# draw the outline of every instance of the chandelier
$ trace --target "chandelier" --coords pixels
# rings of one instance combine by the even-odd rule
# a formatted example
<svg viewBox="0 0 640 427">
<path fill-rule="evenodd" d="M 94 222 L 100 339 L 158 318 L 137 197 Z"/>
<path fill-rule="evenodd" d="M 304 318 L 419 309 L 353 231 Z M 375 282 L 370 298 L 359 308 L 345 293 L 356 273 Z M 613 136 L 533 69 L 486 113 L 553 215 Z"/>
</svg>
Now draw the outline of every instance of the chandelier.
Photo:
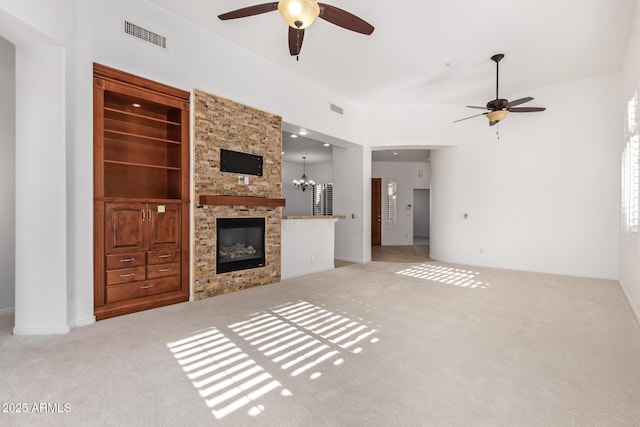
<svg viewBox="0 0 640 427">
<path fill-rule="evenodd" d="M 294 188 L 303 191 L 303 192 L 307 190 L 307 189 L 311 189 L 315 184 L 314 180 L 309 180 L 306 175 L 306 156 L 303 156 L 303 173 L 302 177 L 298 180 L 293 180 Z"/>
</svg>

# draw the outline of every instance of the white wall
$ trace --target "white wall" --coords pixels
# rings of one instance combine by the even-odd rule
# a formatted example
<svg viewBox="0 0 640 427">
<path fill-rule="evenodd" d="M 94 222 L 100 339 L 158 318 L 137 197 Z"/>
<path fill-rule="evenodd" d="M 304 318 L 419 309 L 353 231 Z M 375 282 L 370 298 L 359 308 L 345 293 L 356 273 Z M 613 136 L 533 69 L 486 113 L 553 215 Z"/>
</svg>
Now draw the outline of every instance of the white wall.
<svg viewBox="0 0 640 427">
<path fill-rule="evenodd" d="M 382 178 L 382 213 L 387 211 L 386 185 L 389 180 L 395 180 L 397 184 L 397 223 L 393 225 L 387 224 L 383 215 L 381 231 L 381 245 L 413 245 L 413 189 L 430 189 L 430 165 L 426 162 L 372 162 L 372 178 Z M 411 204 L 411 208 L 406 207 Z"/>
<path fill-rule="evenodd" d="M 354 146 L 347 148 L 333 147 L 334 215 L 345 215 L 346 219 L 337 222 L 335 231 L 336 235 L 335 242 L 335 259 L 354 262 L 367 262 L 371 260 L 370 239 L 370 217 L 369 210 L 371 195 L 371 186 L 370 182 L 371 172 L 371 151 L 361 146 Z"/>
<path fill-rule="evenodd" d="M 15 213 L 15 334 L 35 334 L 64 333 L 69 331 L 68 313 L 67 238 L 66 151 L 68 139 L 66 118 L 68 95 L 65 71 L 73 54 L 63 46 L 73 42 L 74 3 L 63 0 L 53 0 L 45 4 L 32 0 L 17 2 L 0 0 L 0 34 L 15 45 L 15 135 Z"/>
<path fill-rule="evenodd" d="M 640 237 L 639 233 L 629 234 L 621 231 L 621 243 L 620 250 L 621 254 L 620 263 L 620 281 L 623 288 L 638 319 L 640 320 Z M 634 24 L 628 45 L 627 52 L 622 73 L 622 84 L 621 98 L 622 108 L 626 108 L 626 103 L 631 97 L 635 89 L 640 88 L 640 7 L 637 6 L 635 15 Z M 618 152 L 621 153 L 623 146 L 621 137 L 621 142 L 618 146 Z M 622 120 L 618 120 L 619 125 L 622 126 Z"/>
<path fill-rule="evenodd" d="M 355 143 L 363 143 L 365 114 L 362 107 L 303 78 L 231 43 L 180 17 L 146 2 L 138 0 L 119 0 L 109 1 L 92 0 L 78 2 L 78 74 L 77 78 L 78 110 L 74 119 L 79 141 L 75 148 L 75 176 L 90 178 L 92 173 L 91 145 L 79 142 L 92 140 L 91 116 L 92 96 L 91 63 L 97 62 L 187 90 L 196 88 L 282 116 L 284 121 L 296 124 Z M 121 33 L 121 21 L 123 17 L 167 36 L 169 49 L 165 52 Z M 81 243 L 82 249 L 75 255 L 79 278 L 84 277 L 85 289 L 89 290 L 93 279 L 84 266 L 91 265 L 92 241 L 87 238 Z M 92 198 L 92 188 L 79 188 L 74 209 L 80 213 L 90 205 Z M 91 215 L 79 216 L 74 226 L 79 235 L 91 236 L 92 232 Z M 345 106 L 350 112 L 348 119 L 333 113 L 327 108 L 331 102 Z M 93 311 L 92 291 L 82 295 L 84 310 Z M 299 93 L 306 93 L 301 99 Z"/>
<path fill-rule="evenodd" d="M 325 271 L 334 268 L 334 237 L 335 229 L 334 224 L 339 220 L 333 219 L 283 219 L 282 224 L 282 264 L 281 276 L 283 280 L 289 278 Z"/>
<path fill-rule="evenodd" d="M 49 206 L 57 222 L 60 213 L 66 211 L 63 224 L 49 225 L 56 235 L 61 232 L 68 239 L 46 238 L 52 254 L 62 254 L 61 265 L 68 270 L 59 279 L 56 297 L 47 303 L 65 311 L 69 325 L 87 324 L 93 320 L 93 260 L 92 177 L 93 169 L 92 144 L 92 63 L 96 62 L 189 90 L 197 88 L 280 115 L 287 121 L 356 144 L 364 144 L 365 112 L 361 106 L 269 62 L 163 9 L 142 0 L 86 1 L 53 0 L 49 2 L 0 0 L 0 37 L 19 27 L 36 28 L 44 44 L 58 45 L 62 61 L 50 76 L 62 92 L 61 104 L 53 110 L 61 116 L 52 115 L 50 119 L 62 125 L 65 143 L 58 147 L 54 159 L 61 155 L 62 161 L 39 170 L 26 167 L 34 182 L 65 183 L 67 189 L 47 193 L 57 201 Z M 123 34 L 121 27 L 123 17 L 167 36 L 170 49 L 163 51 Z M 47 282 L 33 281 L 34 290 L 22 294 L 27 300 L 21 321 L 39 323 L 44 318 L 34 313 L 45 313 L 34 295 L 46 295 Z M 329 111 L 329 103 L 338 103 L 351 113 L 348 118 Z M 351 236 L 361 241 L 365 238 L 361 227 L 357 226 Z M 35 130 L 51 134 L 51 130 L 41 123 Z M 42 147 L 24 145 L 24 149 L 39 153 Z M 17 245 L 27 247 L 29 242 L 18 237 Z M 38 201 L 36 197 L 26 197 L 25 201 Z M 17 163 L 17 174 L 22 173 Z M 17 39 L 7 38 L 15 44 Z M 65 159 L 69 165 L 65 172 Z M 30 277 L 26 269 L 24 278 Z"/>
<path fill-rule="evenodd" d="M 32 45 L 28 46 L 17 46 L 16 56 L 16 277 L 15 334 L 44 334 L 68 332 L 67 293 L 67 242 L 66 169 L 65 110 L 60 108 L 65 99 L 64 74 L 64 51 L 61 47 Z M 34 126 L 34 117 L 39 125 Z"/>
<path fill-rule="evenodd" d="M 456 147 L 432 151 L 432 205 L 431 258 L 443 261 L 581 276 L 616 279 L 618 275 L 620 199 L 620 156 L 619 147 L 621 115 L 618 74 L 610 74 L 535 90 L 536 104 L 548 107 L 544 113 L 511 115 L 500 126 L 500 139 L 496 139 L 495 130 L 482 123 L 475 123 L 477 137 Z"/>
<path fill-rule="evenodd" d="M 283 171 L 282 190 L 283 196 L 286 200 L 286 204 L 283 210 L 283 216 L 292 215 L 312 215 L 312 191 L 301 191 L 294 188 L 292 181 L 301 177 L 303 172 L 303 167 L 302 163 L 297 163 L 284 161 L 282 171 Z M 314 164 L 307 164 L 306 169 L 306 174 L 309 179 L 313 180 L 317 183 L 330 183 L 333 179 L 333 166 L 332 162 L 323 162 Z"/>
<path fill-rule="evenodd" d="M 0 260 L 0 312 L 14 307 L 15 301 L 15 46 L 0 36 L 0 199 L 3 203 L 0 207 L 0 239 L 3 248 Z"/>
<path fill-rule="evenodd" d="M 362 107 L 230 43 L 173 14 L 142 0 L 51 0 L 0 0 L 0 34 L 16 45 L 16 57 L 23 41 L 6 34 L 25 36 L 14 27 L 35 27 L 44 43 L 61 48 L 39 60 L 41 69 L 55 69 L 40 83 L 41 74 L 31 76 L 39 85 L 45 83 L 63 92 L 49 93 L 53 115 L 33 130 L 23 148 L 24 169 L 16 162 L 16 177 L 28 178 L 28 189 L 19 185 L 18 193 L 27 198 L 18 200 L 17 251 L 24 250 L 24 260 L 33 260 L 32 244 L 47 242 L 41 249 L 57 255 L 49 261 L 54 271 L 34 273 L 17 259 L 16 280 L 28 278 L 22 297 L 40 302 L 27 304 L 22 320 L 34 325 L 49 318 L 55 330 L 65 329 L 59 313 L 65 311 L 68 325 L 87 323 L 93 317 L 92 222 L 92 61 L 97 62 L 185 89 L 197 88 L 281 115 L 284 120 L 363 146 L 348 149 L 343 156 L 334 156 L 335 207 L 349 218 L 337 223 L 336 257 L 360 262 L 370 259 L 368 213 L 371 171 L 370 146 L 460 146 L 434 153 L 432 183 L 433 215 L 432 244 L 443 260 L 589 276 L 615 278 L 619 270 L 619 172 L 621 105 L 619 75 L 603 76 L 526 93 L 550 109 L 539 115 L 513 115 L 501 127 L 502 141 L 495 141 L 494 129 L 471 120 L 452 126 L 451 121 L 467 113 L 463 107 L 441 106 L 408 106 L 377 108 L 367 114 Z M 168 53 L 121 34 L 122 17 L 162 33 L 170 39 Z M 640 302 L 638 254 L 623 241 L 621 276 L 632 301 Z M 639 74 L 637 24 L 623 75 L 625 83 Z M 50 209 L 47 229 L 30 228 L 28 211 L 38 212 L 45 202 Z M 351 113 L 346 117 L 329 112 L 328 103 L 338 103 Z M 27 163 L 34 153 L 48 157 L 49 162 Z M 25 50 L 22 65 L 39 63 Z M 37 200 L 44 181 L 48 184 L 44 200 Z M 17 110 L 17 121 L 34 114 Z M 465 211 L 470 214 L 468 221 L 459 221 Z M 16 292 L 16 322 L 19 307 Z M 22 229 L 28 239 L 19 238 Z"/>
</svg>

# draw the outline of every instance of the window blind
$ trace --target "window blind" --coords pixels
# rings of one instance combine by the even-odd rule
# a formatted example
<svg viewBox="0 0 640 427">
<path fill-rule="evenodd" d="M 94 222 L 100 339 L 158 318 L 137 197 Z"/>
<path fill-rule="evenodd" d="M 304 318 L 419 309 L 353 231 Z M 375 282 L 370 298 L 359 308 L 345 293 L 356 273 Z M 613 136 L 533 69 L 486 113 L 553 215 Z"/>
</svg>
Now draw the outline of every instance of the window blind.
<svg viewBox="0 0 640 427">
<path fill-rule="evenodd" d="M 625 125 L 625 145 L 622 155 L 622 207 L 623 225 L 626 232 L 635 233 L 639 231 L 640 215 L 640 134 L 639 123 L 640 119 L 639 102 L 640 104 L 638 89 L 627 106 Z"/>
<path fill-rule="evenodd" d="M 312 200 L 312 215 L 333 215 L 333 183 L 325 183 L 323 184 L 317 184 L 313 187 Z"/>
</svg>

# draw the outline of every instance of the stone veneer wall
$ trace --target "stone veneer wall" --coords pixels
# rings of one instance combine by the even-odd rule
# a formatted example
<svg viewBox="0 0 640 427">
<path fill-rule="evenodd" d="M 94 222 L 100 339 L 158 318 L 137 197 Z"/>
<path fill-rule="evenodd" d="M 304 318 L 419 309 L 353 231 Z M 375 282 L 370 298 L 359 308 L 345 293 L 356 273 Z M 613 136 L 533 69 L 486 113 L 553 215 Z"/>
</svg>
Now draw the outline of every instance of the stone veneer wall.
<svg viewBox="0 0 640 427">
<path fill-rule="evenodd" d="M 200 195 L 222 195 L 282 198 L 282 120 L 279 116 L 252 108 L 199 90 L 194 90 L 194 184 L 196 205 Z M 281 274 L 281 229 L 282 207 L 212 206 L 198 206 L 195 210 L 193 264 L 193 281 L 194 299 L 201 299 L 220 294 L 279 281 Z M 231 217 L 265 217 L 265 267 L 216 274 L 216 219 Z M 263 177 L 249 175 L 249 185 L 241 184 L 237 181 L 240 174 L 220 172 L 220 149 L 224 149 L 263 156 Z"/>
</svg>

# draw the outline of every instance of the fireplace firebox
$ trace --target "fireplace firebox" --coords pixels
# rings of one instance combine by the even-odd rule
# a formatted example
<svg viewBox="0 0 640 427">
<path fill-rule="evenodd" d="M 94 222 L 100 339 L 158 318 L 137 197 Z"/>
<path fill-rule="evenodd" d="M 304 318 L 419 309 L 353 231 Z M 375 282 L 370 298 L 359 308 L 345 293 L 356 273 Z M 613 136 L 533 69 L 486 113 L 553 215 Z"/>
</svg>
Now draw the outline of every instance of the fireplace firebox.
<svg viewBox="0 0 640 427">
<path fill-rule="evenodd" d="M 265 218 L 218 218 L 216 221 L 217 230 L 216 261 L 216 274 L 240 270 L 262 267 L 265 265 Z"/>
</svg>

